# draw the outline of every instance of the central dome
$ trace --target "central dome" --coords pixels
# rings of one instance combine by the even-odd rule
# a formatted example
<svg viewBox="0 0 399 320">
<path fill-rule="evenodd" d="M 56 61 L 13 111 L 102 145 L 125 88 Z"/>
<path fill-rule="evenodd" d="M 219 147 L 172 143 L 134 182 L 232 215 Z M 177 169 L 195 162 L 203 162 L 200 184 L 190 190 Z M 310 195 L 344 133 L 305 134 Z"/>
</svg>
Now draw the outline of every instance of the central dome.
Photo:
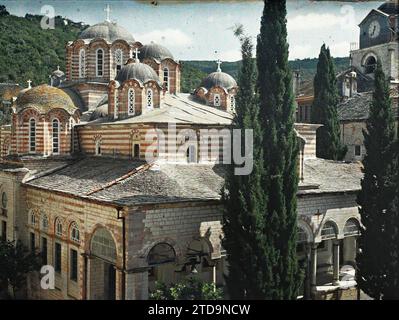
<svg viewBox="0 0 399 320">
<path fill-rule="evenodd" d="M 17 110 L 18 112 L 24 109 L 32 107 L 37 110 L 42 114 L 46 113 L 52 109 L 60 108 L 65 110 L 72 115 L 77 109 L 69 96 L 63 90 L 44 84 L 29 89 L 20 95 L 17 100 Z"/>
<path fill-rule="evenodd" d="M 226 73 L 220 71 L 216 71 L 208 75 L 202 82 L 200 86 L 200 87 L 204 87 L 209 90 L 211 88 L 217 86 L 219 86 L 228 90 L 234 87 L 237 87 L 237 83 L 235 79 L 233 77 Z"/>
<path fill-rule="evenodd" d="M 161 61 L 167 58 L 169 58 L 173 60 L 174 58 L 171 52 L 165 47 L 156 43 L 152 42 L 152 43 L 145 45 L 144 46 L 140 48 L 140 52 L 139 57 L 142 61 L 146 58 L 151 58 L 156 60 Z"/>
<path fill-rule="evenodd" d="M 159 78 L 156 72 L 149 65 L 138 62 L 130 62 L 123 67 L 119 72 L 115 80 L 122 84 L 125 81 L 129 79 L 134 79 L 139 80 L 143 84 L 149 81 L 155 81 L 160 84 Z"/>
<path fill-rule="evenodd" d="M 135 40 L 131 34 L 125 29 L 121 27 L 115 23 L 107 21 L 105 21 L 98 24 L 93 25 L 82 31 L 80 35 L 79 34 L 79 39 L 89 39 L 100 38 L 106 40 L 110 42 L 121 39 L 130 42 L 134 42 Z"/>
</svg>

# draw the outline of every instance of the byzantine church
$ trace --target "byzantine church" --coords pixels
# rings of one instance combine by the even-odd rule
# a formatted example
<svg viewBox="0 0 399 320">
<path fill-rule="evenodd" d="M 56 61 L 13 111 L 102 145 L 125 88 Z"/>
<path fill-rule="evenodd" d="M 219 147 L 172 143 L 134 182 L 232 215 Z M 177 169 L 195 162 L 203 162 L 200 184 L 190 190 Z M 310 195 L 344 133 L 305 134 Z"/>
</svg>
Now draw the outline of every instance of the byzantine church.
<svg viewBox="0 0 399 320">
<path fill-rule="evenodd" d="M 40 274 L 32 273 L 26 287 L 26 295 L 32 299 L 147 299 L 156 282 L 173 283 L 192 275 L 223 288 L 227 270 L 226 253 L 221 244 L 223 208 L 220 201 L 225 172 L 224 161 L 228 155 L 229 140 L 235 111 L 235 97 L 239 89 L 235 79 L 223 71 L 219 60 L 214 69 L 192 93 L 180 93 L 181 65 L 168 49 L 156 43 L 141 44 L 125 29 L 108 19 L 85 29 L 76 40 L 66 44 L 66 72 L 58 67 L 50 76 L 50 84 L 29 85 L 18 94 L 13 109 L 11 125 L 1 127 L 0 136 L 1 161 L 0 165 L 1 223 L 0 236 L 4 239 L 21 241 L 32 250 L 40 252 L 43 263 L 53 266 L 55 271 L 55 289 L 41 289 Z M 295 126 L 300 147 L 298 171 L 300 176 L 298 195 L 298 256 L 303 265 L 308 265 L 303 291 L 318 300 L 353 294 L 356 283 L 354 279 L 356 244 L 360 223 L 355 194 L 360 189 L 361 164 L 354 162 L 336 162 L 316 158 L 316 131 L 319 125 L 297 122 Z M 161 146 L 161 135 L 167 140 Z M 181 152 L 177 152 L 171 145 L 176 145 Z M 148 152 L 154 157 L 148 162 Z M 169 131 L 172 123 L 175 131 Z"/>
</svg>

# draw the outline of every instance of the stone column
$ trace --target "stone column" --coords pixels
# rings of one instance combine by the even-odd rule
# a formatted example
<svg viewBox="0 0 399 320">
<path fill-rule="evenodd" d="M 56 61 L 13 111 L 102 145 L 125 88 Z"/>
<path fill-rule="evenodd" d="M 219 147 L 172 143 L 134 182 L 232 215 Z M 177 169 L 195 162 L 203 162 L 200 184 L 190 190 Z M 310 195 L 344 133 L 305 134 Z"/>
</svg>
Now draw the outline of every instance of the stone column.
<svg viewBox="0 0 399 320">
<path fill-rule="evenodd" d="M 310 272 L 311 276 L 310 277 L 311 287 L 312 291 L 316 290 L 317 278 L 317 246 L 319 246 L 315 243 L 313 243 L 311 249 L 311 265 Z"/>
<path fill-rule="evenodd" d="M 393 48 L 389 48 L 388 51 L 389 51 L 390 67 L 389 71 L 388 78 L 393 80 L 394 78 L 395 80 L 395 63 L 397 64 L 394 57 L 395 49 Z"/>
<path fill-rule="evenodd" d="M 339 283 L 339 272 L 340 267 L 339 254 L 339 249 L 340 249 L 338 241 L 334 241 L 333 244 L 333 283 L 334 285 L 338 285 Z"/>
</svg>

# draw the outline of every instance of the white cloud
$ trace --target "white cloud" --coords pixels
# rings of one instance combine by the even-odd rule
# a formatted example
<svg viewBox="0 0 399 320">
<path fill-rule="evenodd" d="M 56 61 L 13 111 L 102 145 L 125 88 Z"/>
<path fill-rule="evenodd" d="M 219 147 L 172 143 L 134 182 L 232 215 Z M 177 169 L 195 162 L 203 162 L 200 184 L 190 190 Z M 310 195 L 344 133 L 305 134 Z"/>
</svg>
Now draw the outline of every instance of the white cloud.
<svg viewBox="0 0 399 320">
<path fill-rule="evenodd" d="M 345 57 L 349 55 L 350 47 L 350 43 L 348 42 L 341 42 L 334 44 L 334 43 L 330 45 L 330 47 L 331 55 L 334 57 Z"/>
<path fill-rule="evenodd" d="M 319 48 L 314 48 L 310 45 L 290 45 L 289 50 L 289 59 L 302 59 L 315 56 L 315 54 L 318 54 L 319 50 Z"/>
<path fill-rule="evenodd" d="M 153 41 L 159 44 L 165 45 L 171 47 L 183 47 L 191 45 L 193 42 L 192 38 L 180 30 L 168 28 L 163 30 L 154 30 L 150 32 L 136 36 L 137 40 L 145 44 L 149 43 Z"/>
</svg>

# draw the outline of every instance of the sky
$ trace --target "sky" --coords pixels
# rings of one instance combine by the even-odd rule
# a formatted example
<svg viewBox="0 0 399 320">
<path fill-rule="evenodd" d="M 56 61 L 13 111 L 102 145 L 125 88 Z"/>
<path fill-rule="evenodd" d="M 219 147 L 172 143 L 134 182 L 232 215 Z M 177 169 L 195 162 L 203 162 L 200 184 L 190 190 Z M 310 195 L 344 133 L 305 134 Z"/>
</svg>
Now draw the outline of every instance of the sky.
<svg viewBox="0 0 399 320">
<path fill-rule="evenodd" d="M 260 26 L 260 19 L 263 8 L 263 1 L 252 0 L 196 1 L 174 1 L 158 0 L 158 5 L 154 6 L 148 0 L 114 1 L 82 1 L 70 0 L 66 1 L 12 0 L 6 1 L 0 0 L 0 4 L 5 5 L 11 14 L 23 16 L 27 13 L 41 14 L 42 6 L 49 5 L 53 7 L 56 15 L 65 17 L 77 22 L 81 21 L 91 25 L 105 20 L 106 14 L 103 10 L 108 3 L 111 7 L 110 18 L 131 32 L 135 39 L 145 44 L 152 41 L 164 45 L 172 52 L 176 59 L 183 60 L 214 60 L 233 61 L 240 60 L 239 44 L 232 31 L 236 24 L 243 24 L 246 32 L 252 36 L 255 42 Z M 358 42 L 359 32 L 358 25 L 371 9 L 377 8 L 383 1 L 350 2 L 326 1 L 287 0 L 287 8 L 289 55 L 289 59 L 300 59 L 317 57 L 321 46 L 325 42 L 330 48 L 333 56 L 338 57 L 348 56 L 351 42 Z"/>
</svg>

